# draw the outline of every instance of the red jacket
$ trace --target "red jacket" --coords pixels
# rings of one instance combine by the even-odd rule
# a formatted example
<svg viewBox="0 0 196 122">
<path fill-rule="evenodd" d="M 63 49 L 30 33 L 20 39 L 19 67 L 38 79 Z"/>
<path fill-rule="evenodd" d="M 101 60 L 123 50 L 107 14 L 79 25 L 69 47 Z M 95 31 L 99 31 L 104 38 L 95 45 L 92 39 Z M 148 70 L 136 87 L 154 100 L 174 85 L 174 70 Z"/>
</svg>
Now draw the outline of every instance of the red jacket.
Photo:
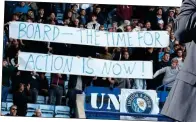
<svg viewBox="0 0 196 122">
<path fill-rule="evenodd" d="M 121 19 L 126 20 L 130 20 L 132 16 L 133 12 L 133 9 L 131 5 L 118 5 L 117 8 L 117 14 Z"/>
</svg>

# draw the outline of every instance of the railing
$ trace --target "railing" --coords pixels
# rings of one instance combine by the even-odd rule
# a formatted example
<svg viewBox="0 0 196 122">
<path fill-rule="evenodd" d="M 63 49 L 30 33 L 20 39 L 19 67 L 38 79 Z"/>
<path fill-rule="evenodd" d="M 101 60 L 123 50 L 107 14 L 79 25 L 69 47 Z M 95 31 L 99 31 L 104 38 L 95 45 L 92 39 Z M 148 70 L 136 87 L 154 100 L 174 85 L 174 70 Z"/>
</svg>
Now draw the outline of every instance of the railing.
<svg viewBox="0 0 196 122">
<path fill-rule="evenodd" d="M 157 87 L 156 91 L 157 91 L 161 88 L 164 87 L 164 91 L 166 91 L 167 85 L 175 81 L 171 81 L 169 82 L 164 84 L 158 87 Z"/>
<path fill-rule="evenodd" d="M 115 112 L 101 111 L 87 110 L 86 109 L 85 113 L 90 114 L 90 113 L 99 114 L 107 114 L 112 115 L 127 116 L 134 116 L 143 117 L 147 117 L 156 118 L 161 121 L 162 119 L 162 121 L 166 121 L 173 122 L 173 120 L 163 115 L 157 114 L 159 115 L 152 114 L 138 113 L 129 113 Z"/>
</svg>

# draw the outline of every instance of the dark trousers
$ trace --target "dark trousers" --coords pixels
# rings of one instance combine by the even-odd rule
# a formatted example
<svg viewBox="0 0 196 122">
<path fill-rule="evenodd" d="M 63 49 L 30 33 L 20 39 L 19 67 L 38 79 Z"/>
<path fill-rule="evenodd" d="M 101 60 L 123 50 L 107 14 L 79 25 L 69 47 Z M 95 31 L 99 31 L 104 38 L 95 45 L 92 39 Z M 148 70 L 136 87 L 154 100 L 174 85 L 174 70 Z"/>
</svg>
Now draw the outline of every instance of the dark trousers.
<svg viewBox="0 0 196 122">
<path fill-rule="evenodd" d="M 70 108 L 70 113 L 73 119 L 74 118 L 75 118 L 76 102 L 76 98 L 77 94 L 82 94 L 82 91 L 80 90 L 73 89 L 69 89 L 67 94 L 68 100 L 69 98 L 68 105 Z"/>
<path fill-rule="evenodd" d="M 23 116 L 21 117 L 26 116 L 27 112 L 27 108 L 22 108 L 18 107 L 17 112 L 18 117 L 19 116 Z"/>
<path fill-rule="evenodd" d="M 28 96 L 29 98 L 29 102 L 32 103 L 37 103 L 38 94 L 38 90 L 35 88 L 34 88 L 30 90 L 30 96 Z"/>
<path fill-rule="evenodd" d="M 62 86 L 58 86 L 56 87 L 51 87 L 49 93 L 49 104 L 50 104 L 54 105 L 55 103 L 56 100 L 56 105 L 61 105 L 62 98 L 63 94 L 63 87 Z"/>
<path fill-rule="evenodd" d="M 2 96 L 1 100 L 2 102 L 6 102 L 8 94 L 9 94 L 9 91 L 10 87 L 2 86 Z"/>
</svg>

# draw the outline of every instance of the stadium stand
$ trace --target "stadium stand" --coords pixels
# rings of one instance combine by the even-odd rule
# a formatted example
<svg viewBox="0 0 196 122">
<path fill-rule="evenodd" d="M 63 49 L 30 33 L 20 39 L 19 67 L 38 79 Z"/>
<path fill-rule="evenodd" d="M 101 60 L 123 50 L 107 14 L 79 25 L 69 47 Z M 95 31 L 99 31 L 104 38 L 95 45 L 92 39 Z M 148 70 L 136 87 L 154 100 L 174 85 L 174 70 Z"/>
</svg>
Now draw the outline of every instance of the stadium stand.
<svg viewBox="0 0 196 122">
<path fill-rule="evenodd" d="M 51 24 L 62 26 L 74 27 L 79 28 L 87 28 L 88 23 L 90 23 L 92 18 L 91 19 L 92 14 L 97 16 L 97 21 L 104 27 L 104 31 L 117 32 L 127 32 L 131 31 L 126 27 L 130 27 L 132 32 L 138 29 L 142 31 L 145 30 L 149 31 L 158 30 L 160 31 L 167 30 L 170 35 L 170 46 L 169 50 L 163 49 L 144 49 L 146 50 L 131 48 L 127 48 L 127 51 L 122 48 L 121 47 L 120 52 L 116 52 L 114 48 L 108 49 L 107 53 L 113 56 L 111 60 L 146 60 L 150 61 L 153 60 L 153 70 L 154 72 L 162 68 L 170 65 L 172 58 L 177 57 L 182 64 L 185 57 L 177 54 L 177 48 L 185 48 L 172 36 L 173 30 L 173 20 L 177 17 L 178 13 L 174 11 L 175 15 L 170 16 L 169 12 L 173 12 L 172 11 L 177 8 L 152 7 L 125 6 L 101 5 L 92 5 L 93 12 L 91 12 L 87 9 L 85 9 L 85 16 L 81 15 L 82 6 L 78 5 L 78 12 L 74 11 L 70 17 L 66 16 L 69 11 L 73 11 L 74 4 L 66 3 L 62 4 L 58 3 L 47 3 L 31 2 L 38 7 L 38 10 L 34 10 L 28 3 L 25 5 L 30 6 L 29 13 L 34 13 L 34 17 L 32 14 L 28 14 L 20 15 L 22 13 L 13 13 L 16 7 L 20 7 L 21 2 L 15 2 L 7 1 L 5 9 L 6 9 L 4 31 L 4 60 L 10 61 L 7 59 L 15 59 L 18 50 L 23 51 L 48 53 L 55 54 L 56 45 L 50 44 L 46 47 L 46 45 L 41 45 L 44 47 L 39 47 L 38 43 L 26 43 L 25 40 L 15 40 L 9 39 L 9 28 L 7 23 L 11 21 L 23 21 L 25 22 L 30 21 L 38 23 Z M 43 117 L 49 117 L 68 118 L 73 115 L 70 115 L 70 109 L 68 105 L 70 106 L 66 100 L 70 100 L 73 95 L 68 95 L 67 96 L 68 86 L 68 82 L 70 78 L 68 74 L 64 84 L 64 95 L 62 98 L 62 104 L 57 106 L 53 105 L 48 105 L 48 101 L 49 97 L 39 96 L 35 104 L 28 104 L 28 108 L 27 115 L 25 115 L 29 117 L 33 115 L 36 109 L 41 109 Z M 10 108 L 13 103 L 13 94 L 8 94 L 6 101 L 2 103 L 1 112 L 4 115 L 8 113 Z M 161 77 L 157 77 L 154 81 L 152 80 L 148 80 L 141 83 L 143 84 L 147 83 L 147 89 L 154 89 L 162 84 L 163 74 Z M 161 102 L 164 104 L 167 95 L 170 90 L 166 91 L 161 89 L 158 92 Z M 78 48 L 68 46 L 70 50 L 68 52 L 71 57 L 72 53 L 71 50 L 79 50 L 79 51 L 75 53 L 80 53 L 80 49 L 81 48 L 82 50 L 86 48 L 81 47 Z M 107 87 L 111 87 L 112 84 L 106 85 L 105 84 L 109 80 L 103 80 L 99 79 L 93 81 L 98 81 L 102 82 L 101 86 Z M 129 11 L 133 8 L 132 12 L 124 14 L 117 11 L 116 12 L 117 8 L 122 9 Z M 96 50 L 96 54 L 100 54 L 104 50 L 89 49 L 85 52 L 90 52 L 95 53 L 94 50 Z M 47 80 L 50 88 L 51 78 L 50 72 L 45 74 Z M 44 13 L 44 17 L 38 16 L 39 10 L 43 9 Z M 26 75 L 15 72 L 13 76 L 18 75 L 21 77 L 23 77 Z M 126 59 L 123 54 L 128 51 L 129 57 Z M 133 81 L 128 89 L 132 89 L 133 84 L 138 80 Z M 80 23 L 79 25 L 75 24 L 76 19 L 79 19 Z M 96 13 L 96 8 L 101 8 L 100 12 Z M 43 48 L 47 48 L 47 51 L 39 50 L 39 48 Z M 55 16 L 53 19 L 50 15 L 54 12 Z M 78 13 L 82 17 L 75 18 Z M 133 19 L 138 19 L 138 22 L 134 22 Z M 90 56 L 92 54 L 85 54 L 86 56 Z M 183 54 L 185 54 L 186 50 L 183 50 Z M 73 103 L 74 101 L 69 101 L 69 103 Z M 35 50 L 34 46 L 38 46 Z M 61 49 L 57 52 L 63 51 Z M 24 82 L 30 82 L 25 80 L 24 80 Z M 159 23 L 163 21 L 165 23 Z M 71 86 L 73 82 L 70 82 Z M 118 85 L 113 87 L 119 87 Z M 26 44 L 27 47 L 23 46 Z M 63 54 L 57 54 L 60 55 L 65 55 Z M 166 56 L 162 54 L 167 54 Z M 64 50 L 64 47 L 61 48 Z M 82 56 L 82 54 L 78 56 Z M 97 86 L 93 84 L 95 87 Z M 70 98 L 66 97 L 70 96 Z"/>
<path fill-rule="evenodd" d="M 46 118 L 56 117 L 61 118 L 70 118 L 69 111 L 70 113 L 70 108 L 67 106 L 56 106 L 56 107 L 52 105 L 36 104 L 26 104 L 28 105 L 27 108 L 28 108 L 27 111 L 27 115 L 25 116 L 30 117 L 34 114 L 34 113 L 36 109 L 40 109 L 42 112 L 42 116 Z M 2 104 L 1 111 L 4 116 L 6 114 L 9 113 L 9 111 L 10 107 L 14 104 L 11 102 L 2 102 Z"/>
</svg>

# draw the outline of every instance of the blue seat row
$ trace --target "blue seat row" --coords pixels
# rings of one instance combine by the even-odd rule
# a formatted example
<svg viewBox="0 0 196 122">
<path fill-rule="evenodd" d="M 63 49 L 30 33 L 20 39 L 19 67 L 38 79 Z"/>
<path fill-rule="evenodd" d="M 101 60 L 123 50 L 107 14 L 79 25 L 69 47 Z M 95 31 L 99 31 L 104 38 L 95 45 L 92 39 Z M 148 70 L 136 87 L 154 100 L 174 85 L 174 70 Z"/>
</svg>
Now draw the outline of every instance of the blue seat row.
<svg viewBox="0 0 196 122">
<path fill-rule="evenodd" d="M 31 116 L 33 115 L 36 109 L 40 109 L 42 112 L 42 116 L 45 117 L 50 117 L 69 118 L 70 110 L 71 109 L 67 106 L 56 106 L 52 105 L 36 104 L 27 104 L 27 108 L 28 108 L 27 110 L 28 112 L 26 116 L 30 117 Z M 9 114 L 10 107 L 14 104 L 11 102 L 6 102 L 8 103 L 2 102 L 2 105 L 1 110 L 3 115 L 7 114 L 8 112 Z"/>
</svg>

